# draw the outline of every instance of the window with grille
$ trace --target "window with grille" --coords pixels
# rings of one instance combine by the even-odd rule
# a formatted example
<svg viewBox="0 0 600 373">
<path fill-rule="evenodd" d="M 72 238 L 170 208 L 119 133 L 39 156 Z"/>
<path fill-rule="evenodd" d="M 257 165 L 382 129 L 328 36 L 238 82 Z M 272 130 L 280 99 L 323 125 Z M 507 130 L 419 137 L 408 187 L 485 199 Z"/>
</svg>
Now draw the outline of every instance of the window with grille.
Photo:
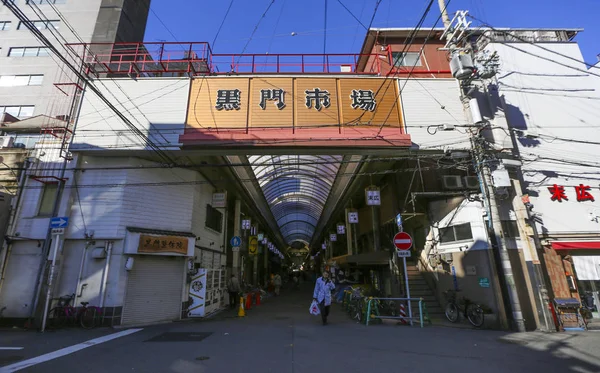
<svg viewBox="0 0 600 373">
<path fill-rule="evenodd" d="M 220 233 L 222 230 L 223 218 L 223 214 L 217 209 L 213 207 L 208 203 L 206 206 L 206 216 L 205 227 L 209 228 Z"/>
<path fill-rule="evenodd" d="M 471 227 L 470 223 L 463 223 L 465 224 L 460 224 L 443 228 L 439 228 L 439 240 L 442 244 L 460 241 L 472 240 L 473 238 Z"/>
<path fill-rule="evenodd" d="M 398 52 L 392 52 L 392 65 L 395 67 L 405 67 L 422 66 L 421 62 L 420 53 L 412 52 L 404 52 L 406 53 Z"/>
</svg>

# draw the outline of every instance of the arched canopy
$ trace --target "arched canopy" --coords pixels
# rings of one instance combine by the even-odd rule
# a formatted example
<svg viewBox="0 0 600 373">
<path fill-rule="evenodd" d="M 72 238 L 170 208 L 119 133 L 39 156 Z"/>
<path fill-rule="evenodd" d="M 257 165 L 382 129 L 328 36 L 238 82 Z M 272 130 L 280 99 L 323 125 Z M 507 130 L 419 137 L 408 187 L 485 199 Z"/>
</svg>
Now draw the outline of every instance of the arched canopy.
<svg viewBox="0 0 600 373">
<path fill-rule="evenodd" d="M 282 235 L 288 244 L 295 241 L 310 242 L 315 231 L 316 225 L 320 217 L 340 166 L 342 156 L 286 155 L 266 156 L 248 156 L 249 160 L 254 173 L 275 218 L 278 224 Z"/>
</svg>

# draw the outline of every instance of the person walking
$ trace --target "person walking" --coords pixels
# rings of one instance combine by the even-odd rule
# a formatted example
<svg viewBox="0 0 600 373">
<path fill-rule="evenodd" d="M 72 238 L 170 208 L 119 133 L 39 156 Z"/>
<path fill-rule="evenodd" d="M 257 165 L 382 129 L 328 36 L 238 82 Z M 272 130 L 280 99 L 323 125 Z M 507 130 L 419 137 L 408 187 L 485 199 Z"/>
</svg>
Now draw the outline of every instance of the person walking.
<svg viewBox="0 0 600 373">
<path fill-rule="evenodd" d="M 278 274 L 277 273 L 274 277 L 274 287 L 275 295 L 278 296 L 279 296 L 280 292 L 280 289 L 282 285 L 282 279 L 280 275 Z"/>
<path fill-rule="evenodd" d="M 230 279 L 227 284 L 229 295 L 230 304 L 230 308 L 234 309 L 238 306 L 240 287 L 239 280 L 236 278 L 235 274 L 232 274 Z"/>
<path fill-rule="evenodd" d="M 329 313 L 332 297 L 331 292 L 336 287 L 329 277 L 329 273 L 326 271 L 324 271 L 321 277 L 317 279 L 315 287 L 313 294 L 313 299 L 319 304 L 322 321 L 323 325 L 327 325 L 327 320 Z"/>
</svg>

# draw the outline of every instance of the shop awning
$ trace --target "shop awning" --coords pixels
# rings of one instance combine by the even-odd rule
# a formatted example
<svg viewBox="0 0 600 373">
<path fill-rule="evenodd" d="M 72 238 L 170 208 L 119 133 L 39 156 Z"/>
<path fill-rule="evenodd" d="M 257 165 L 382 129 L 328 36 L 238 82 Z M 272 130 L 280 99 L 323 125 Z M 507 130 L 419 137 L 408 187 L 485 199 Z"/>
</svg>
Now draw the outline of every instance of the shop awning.
<svg viewBox="0 0 600 373">
<path fill-rule="evenodd" d="M 571 242 L 559 241 L 551 242 L 551 247 L 555 250 L 600 250 L 600 241 L 587 241 Z"/>
</svg>

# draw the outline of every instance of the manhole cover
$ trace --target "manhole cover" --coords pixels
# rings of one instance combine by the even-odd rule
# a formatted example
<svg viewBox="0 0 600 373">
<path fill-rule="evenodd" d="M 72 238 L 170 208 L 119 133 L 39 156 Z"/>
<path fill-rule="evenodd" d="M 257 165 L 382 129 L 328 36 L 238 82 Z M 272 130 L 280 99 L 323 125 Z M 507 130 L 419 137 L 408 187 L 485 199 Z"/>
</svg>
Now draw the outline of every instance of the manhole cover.
<svg viewBox="0 0 600 373">
<path fill-rule="evenodd" d="M 11 364 L 22 360 L 25 358 L 22 356 L 18 356 L 12 355 L 14 356 L 8 356 L 0 357 L 0 365 L 6 365 Z"/>
<path fill-rule="evenodd" d="M 208 337 L 213 333 L 210 332 L 167 332 L 154 337 L 147 340 L 144 342 L 198 342 L 203 340 Z"/>
<path fill-rule="evenodd" d="M 201 357 L 197 357 L 196 360 L 198 360 L 202 361 L 210 359 L 210 357 L 204 356 L 199 356 Z"/>
</svg>

